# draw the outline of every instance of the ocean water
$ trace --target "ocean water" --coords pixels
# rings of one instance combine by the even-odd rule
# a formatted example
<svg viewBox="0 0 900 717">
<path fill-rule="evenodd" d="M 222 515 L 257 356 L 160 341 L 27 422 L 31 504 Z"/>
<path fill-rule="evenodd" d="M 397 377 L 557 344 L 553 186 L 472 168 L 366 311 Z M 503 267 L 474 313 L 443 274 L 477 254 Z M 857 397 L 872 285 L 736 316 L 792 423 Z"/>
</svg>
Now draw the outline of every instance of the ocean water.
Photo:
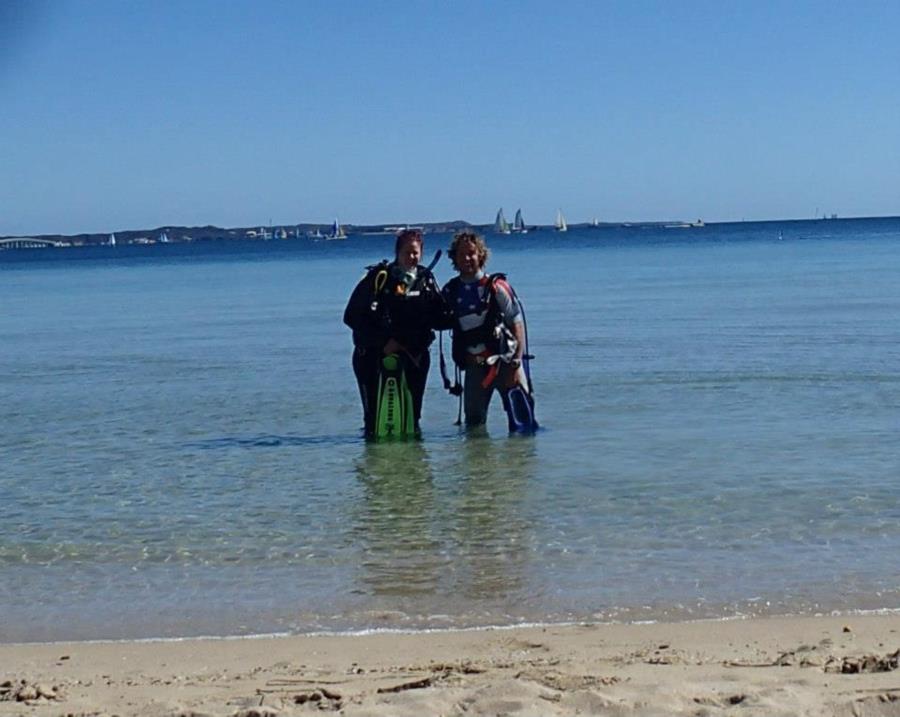
<svg viewBox="0 0 900 717">
<path fill-rule="evenodd" d="M 494 254 L 488 268 L 506 272 L 526 304 L 539 418 L 545 428 L 535 437 L 508 437 L 498 400 L 486 432 L 467 434 L 455 425 L 457 402 L 443 391 L 434 360 L 419 443 L 368 445 L 361 440 L 361 416 L 350 364 L 350 336 L 340 321 L 344 303 L 364 267 L 390 254 L 391 238 L 355 237 L 343 242 L 230 243 L 0 252 L 0 641 L 227 635 L 388 628 L 412 629 L 580 620 L 676 619 L 900 607 L 900 449 L 900 219 L 710 225 L 701 229 L 609 228 L 488 238 Z M 449 237 L 431 235 L 424 254 L 446 246 Z M 435 270 L 442 281 L 452 276 L 446 257 Z"/>
</svg>

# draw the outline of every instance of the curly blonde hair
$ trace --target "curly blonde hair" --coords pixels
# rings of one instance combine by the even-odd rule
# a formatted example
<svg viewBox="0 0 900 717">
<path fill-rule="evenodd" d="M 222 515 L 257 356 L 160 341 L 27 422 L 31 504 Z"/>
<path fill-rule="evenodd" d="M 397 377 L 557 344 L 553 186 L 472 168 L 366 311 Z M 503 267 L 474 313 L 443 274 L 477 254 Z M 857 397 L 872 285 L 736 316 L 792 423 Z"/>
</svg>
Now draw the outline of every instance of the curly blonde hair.
<svg viewBox="0 0 900 717">
<path fill-rule="evenodd" d="M 478 265 L 479 269 L 483 269 L 488 260 L 490 252 L 483 238 L 475 232 L 470 230 L 462 230 L 454 235 L 448 250 L 448 254 L 454 268 L 459 272 L 459 266 L 457 263 L 457 251 L 461 243 L 473 243 L 478 253 Z"/>
</svg>

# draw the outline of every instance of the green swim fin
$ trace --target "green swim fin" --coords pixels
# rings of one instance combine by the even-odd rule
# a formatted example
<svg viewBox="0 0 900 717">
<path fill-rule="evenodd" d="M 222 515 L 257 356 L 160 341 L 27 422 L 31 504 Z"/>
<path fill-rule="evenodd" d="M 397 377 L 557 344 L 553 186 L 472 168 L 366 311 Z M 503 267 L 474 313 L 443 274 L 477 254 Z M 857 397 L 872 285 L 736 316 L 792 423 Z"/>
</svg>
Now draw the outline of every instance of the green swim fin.
<svg viewBox="0 0 900 717">
<path fill-rule="evenodd" d="M 412 395 L 407 384 L 405 374 L 400 364 L 399 357 L 394 353 L 383 358 L 379 379 L 378 401 L 375 426 L 375 438 L 379 440 L 395 438 L 413 438 L 415 434 L 415 420 Z"/>
</svg>

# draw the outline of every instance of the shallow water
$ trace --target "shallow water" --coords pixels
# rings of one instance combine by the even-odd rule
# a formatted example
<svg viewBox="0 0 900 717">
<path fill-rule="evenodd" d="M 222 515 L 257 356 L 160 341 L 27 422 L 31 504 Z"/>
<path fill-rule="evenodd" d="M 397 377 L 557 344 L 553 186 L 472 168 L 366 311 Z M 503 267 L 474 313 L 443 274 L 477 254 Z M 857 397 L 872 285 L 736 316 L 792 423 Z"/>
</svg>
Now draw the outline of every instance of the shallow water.
<svg viewBox="0 0 900 717">
<path fill-rule="evenodd" d="M 505 271 L 527 305 L 541 433 L 532 438 L 508 437 L 498 400 L 486 434 L 466 435 L 454 426 L 457 404 L 441 389 L 436 359 L 429 382 L 421 444 L 365 445 L 349 360 L 350 334 L 339 321 L 345 300 L 364 267 L 389 253 L 389 238 L 359 237 L 343 242 L 234 243 L 0 252 L 0 491 L 1 640 L 171 636 L 389 627 L 413 628 L 588 619 L 664 619 L 900 606 L 900 457 L 894 443 L 900 399 L 900 219 L 714 225 L 698 230 L 608 228 L 489 239 L 494 253 L 490 268 Z M 451 276 L 446 258 L 435 269 L 442 281 Z M 430 236 L 426 256 L 448 240 Z"/>
</svg>

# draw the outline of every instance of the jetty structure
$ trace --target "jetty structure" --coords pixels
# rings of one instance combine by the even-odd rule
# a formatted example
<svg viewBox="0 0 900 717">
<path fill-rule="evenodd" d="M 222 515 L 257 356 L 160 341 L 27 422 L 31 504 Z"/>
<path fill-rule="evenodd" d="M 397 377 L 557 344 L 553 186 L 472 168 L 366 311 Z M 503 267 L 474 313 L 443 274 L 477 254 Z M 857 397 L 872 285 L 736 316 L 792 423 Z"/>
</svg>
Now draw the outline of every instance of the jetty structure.
<svg viewBox="0 0 900 717">
<path fill-rule="evenodd" d="M 31 237 L 11 237 L 0 239 L 0 250 L 7 249 L 28 249 L 51 248 L 59 248 L 72 246 L 70 243 Z"/>
</svg>

